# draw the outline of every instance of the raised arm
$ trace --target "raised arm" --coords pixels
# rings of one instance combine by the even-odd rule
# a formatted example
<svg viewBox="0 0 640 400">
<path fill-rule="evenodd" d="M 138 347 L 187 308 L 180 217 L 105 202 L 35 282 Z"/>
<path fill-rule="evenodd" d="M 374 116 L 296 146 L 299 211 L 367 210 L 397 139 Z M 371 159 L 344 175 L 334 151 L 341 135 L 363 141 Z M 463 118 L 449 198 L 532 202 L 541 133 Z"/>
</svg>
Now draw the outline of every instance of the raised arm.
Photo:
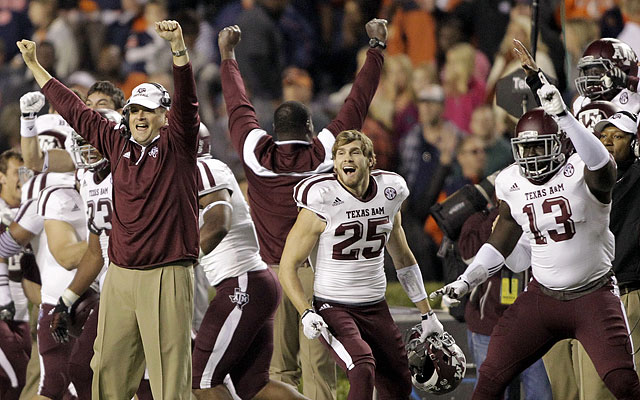
<svg viewBox="0 0 640 400">
<path fill-rule="evenodd" d="M 229 119 L 229 129 L 232 143 L 238 154 L 242 157 L 242 151 L 243 143 L 248 133 L 255 129 L 260 128 L 255 114 L 254 109 L 248 98 L 235 56 L 235 46 L 241 41 L 241 32 L 239 26 L 235 25 L 226 27 L 221 30 L 218 36 L 218 41 L 221 57 L 221 78 L 223 94 Z"/>
<path fill-rule="evenodd" d="M 356 76 L 351 90 L 348 96 L 335 119 L 326 127 L 334 136 L 344 130 L 355 129 L 360 130 L 368 111 L 369 106 L 377 89 L 381 73 L 384 60 L 382 50 L 386 46 L 387 36 L 387 21 L 383 19 L 373 19 L 366 24 L 366 30 L 370 39 L 374 40 L 377 44 L 367 51 L 366 61 Z"/>
<path fill-rule="evenodd" d="M 546 113 L 554 117 L 560 129 L 564 131 L 570 139 L 578 154 L 585 164 L 585 181 L 592 194 L 601 202 L 606 204 L 611 201 L 611 192 L 617 176 L 615 162 L 601 141 L 576 119 L 572 114 L 568 112 L 558 89 L 547 81 L 544 75 L 540 74 L 540 79 L 544 85 L 538 91 L 538 95 L 542 103 L 542 107 Z"/>
<path fill-rule="evenodd" d="M 100 114 L 86 106 L 83 101 L 70 90 L 53 77 L 41 66 L 36 57 L 36 43 L 28 40 L 22 40 L 16 43 L 21 52 L 25 64 L 33 74 L 37 82 L 42 88 L 47 99 L 56 111 L 72 126 L 74 130 L 82 136 L 102 154 L 110 159 L 113 142 L 117 140 L 118 135 L 111 135 L 116 123 L 110 122 Z"/>
<path fill-rule="evenodd" d="M 165 20 L 155 23 L 155 32 L 163 39 L 169 42 L 173 58 L 174 93 L 169 114 L 169 124 L 172 132 L 176 132 L 185 142 L 187 149 L 195 151 L 197 144 L 197 136 L 200 124 L 200 120 L 198 112 L 199 108 L 197 97 L 195 80 L 184 40 L 180 24 L 172 20 Z"/>
</svg>

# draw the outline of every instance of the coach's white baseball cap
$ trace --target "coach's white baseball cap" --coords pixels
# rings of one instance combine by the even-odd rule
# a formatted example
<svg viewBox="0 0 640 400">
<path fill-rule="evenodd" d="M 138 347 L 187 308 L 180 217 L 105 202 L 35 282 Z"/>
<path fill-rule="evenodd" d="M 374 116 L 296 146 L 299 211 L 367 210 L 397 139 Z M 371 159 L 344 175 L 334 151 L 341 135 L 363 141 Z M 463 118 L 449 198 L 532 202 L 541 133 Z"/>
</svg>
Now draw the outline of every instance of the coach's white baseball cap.
<svg viewBox="0 0 640 400">
<path fill-rule="evenodd" d="M 613 125 L 622 131 L 628 133 L 635 134 L 637 130 L 637 117 L 633 114 L 627 111 L 621 111 L 617 112 L 610 117 L 602 120 L 597 123 L 594 128 L 594 131 L 599 133 L 603 131 L 609 124 Z"/>
<path fill-rule="evenodd" d="M 170 98 L 168 92 L 161 85 L 152 83 L 144 83 L 135 87 L 132 91 L 131 97 L 128 99 L 124 109 L 126 109 L 131 105 L 136 104 L 153 110 L 159 107 L 168 108 L 170 107 Z"/>
</svg>

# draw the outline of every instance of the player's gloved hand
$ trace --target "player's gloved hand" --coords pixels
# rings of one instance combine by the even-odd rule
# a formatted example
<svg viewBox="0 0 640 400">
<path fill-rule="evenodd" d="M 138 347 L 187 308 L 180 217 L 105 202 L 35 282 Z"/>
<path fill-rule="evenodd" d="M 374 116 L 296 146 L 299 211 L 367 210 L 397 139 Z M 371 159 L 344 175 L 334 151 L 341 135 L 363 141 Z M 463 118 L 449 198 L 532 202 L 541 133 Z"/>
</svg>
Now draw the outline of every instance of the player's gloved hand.
<svg viewBox="0 0 640 400">
<path fill-rule="evenodd" d="M 442 305 L 448 308 L 456 307 L 460 305 L 460 300 L 450 298 L 449 296 L 445 294 L 445 295 L 442 296 Z"/>
<path fill-rule="evenodd" d="M 626 73 L 616 66 L 611 69 L 607 70 L 605 74 L 602 76 L 601 80 L 606 89 L 613 88 L 622 88 L 620 89 L 628 88 L 628 77 Z"/>
<path fill-rule="evenodd" d="M 69 341 L 69 327 L 71 324 L 71 306 L 66 305 L 62 297 L 60 297 L 54 309 L 49 312 L 52 317 L 50 325 L 50 331 L 54 339 L 58 343 L 65 343 Z"/>
<path fill-rule="evenodd" d="M 311 340 L 319 337 L 323 328 L 327 328 L 327 325 L 321 316 L 311 309 L 307 309 L 302 315 L 301 320 L 303 327 L 303 332 L 307 338 Z"/>
<path fill-rule="evenodd" d="M 423 314 L 421 324 L 422 329 L 422 333 L 419 339 L 424 342 L 428 336 L 431 336 L 436 334 L 441 335 L 445 332 L 442 323 L 438 319 L 434 311 L 432 310 L 427 313 L 428 314 Z"/>
<path fill-rule="evenodd" d="M 546 113 L 552 116 L 562 116 L 566 115 L 566 107 L 559 91 L 554 85 L 551 85 L 543 74 L 539 72 L 540 81 L 544 84 L 537 92 L 542 107 Z"/>
<path fill-rule="evenodd" d="M 461 276 L 455 281 L 450 283 L 439 289 L 438 289 L 430 294 L 430 299 L 434 299 L 438 296 L 445 295 L 452 299 L 456 300 L 462 297 L 467 294 L 470 290 L 470 286 L 468 282 Z"/>
<path fill-rule="evenodd" d="M 9 321 L 13 320 L 16 311 L 14 302 L 10 301 L 8 304 L 2 305 L 0 307 L 0 320 L 5 321 Z"/>
<path fill-rule="evenodd" d="M 41 110 L 45 103 L 45 97 L 42 93 L 38 91 L 29 92 L 20 97 L 20 109 L 22 114 L 29 114 L 29 117 L 32 118 Z"/>
</svg>

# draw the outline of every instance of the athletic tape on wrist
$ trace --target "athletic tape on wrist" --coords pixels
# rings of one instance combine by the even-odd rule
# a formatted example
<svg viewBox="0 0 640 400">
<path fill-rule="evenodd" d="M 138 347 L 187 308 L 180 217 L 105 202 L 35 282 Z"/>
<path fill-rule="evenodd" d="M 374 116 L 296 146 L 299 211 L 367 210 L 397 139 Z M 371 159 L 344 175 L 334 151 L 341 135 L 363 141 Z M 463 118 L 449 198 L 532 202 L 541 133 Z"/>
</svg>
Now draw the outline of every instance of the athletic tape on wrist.
<svg viewBox="0 0 640 400">
<path fill-rule="evenodd" d="M 35 124 L 36 118 L 27 118 L 21 117 L 20 119 L 21 125 L 20 129 L 20 133 L 22 137 L 33 137 L 37 136 L 37 129 L 35 128 Z"/>
<path fill-rule="evenodd" d="M 78 295 L 68 288 L 66 288 L 61 296 L 63 300 L 63 301 L 67 307 L 71 307 L 80 296 Z"/>
<path fill-rule="evenodd" d="M 426 299 L 427 295 L 419 266 L 415 263 L 414 265 L 396 270 L 398 279 L 409 298 L 412 302 L 416 303 L 422 300 Z"/>
</svg>

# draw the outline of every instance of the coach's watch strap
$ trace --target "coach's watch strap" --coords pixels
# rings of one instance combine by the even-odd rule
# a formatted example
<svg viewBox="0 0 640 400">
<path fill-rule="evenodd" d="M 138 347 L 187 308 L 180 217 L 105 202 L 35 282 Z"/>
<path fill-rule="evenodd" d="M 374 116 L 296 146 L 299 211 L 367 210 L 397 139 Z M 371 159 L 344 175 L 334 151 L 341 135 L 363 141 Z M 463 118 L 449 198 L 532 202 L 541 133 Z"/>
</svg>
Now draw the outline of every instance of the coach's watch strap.
<svg viewBox="0 0 640 400">
<path fill-rule="evenodd" d="M 377 38 L 371 38 L 369 42 L 369 46 L 372 48 L 380 47 L 382 49 L 386 49 L 387 46 L 385 42 Z"/>
<path fill-rule="evenodd" d="M 187 48 L 185 47 L 184 49 L 176 51 L 171 51 L 173 56 L 176 57 L 184 56 L 187 52 Z"/>
</svg>

